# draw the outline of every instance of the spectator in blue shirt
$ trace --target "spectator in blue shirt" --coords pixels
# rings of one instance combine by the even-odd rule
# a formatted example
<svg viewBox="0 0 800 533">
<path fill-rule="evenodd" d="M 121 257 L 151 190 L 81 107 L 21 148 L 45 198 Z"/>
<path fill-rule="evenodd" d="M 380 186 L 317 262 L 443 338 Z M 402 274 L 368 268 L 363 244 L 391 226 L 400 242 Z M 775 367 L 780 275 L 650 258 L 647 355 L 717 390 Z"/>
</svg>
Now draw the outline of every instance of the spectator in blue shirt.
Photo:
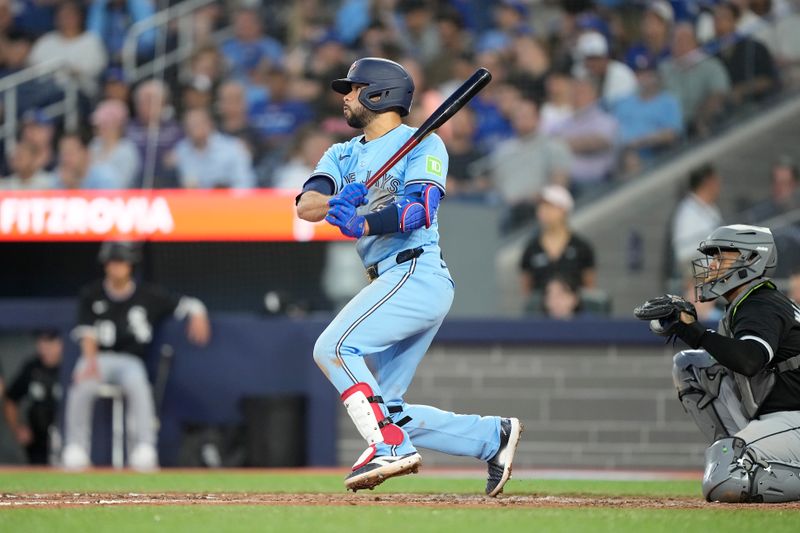
<svg viewBox="0 0 800 533">
<path fill-rule="evenodd" d="M 90 155 L 85 141 L 78 133 L 68 133 L 61 136 L 58 143 L 58 164 L 55 172 L 56 180 L 54 184 L 54 189 L 121 189 L 126 187 L 128 183 L 123 183 L 122 176 L 109 165 L 105 164 L 92 164 Z"/>
<path fill-rule="evenodd" d="M 638 91 L 634 94 L 616 101 L 611 108 L 611 113 L 619 120 L 620 144 L 624 151 L 622 155 L 623 172 L 627 174 L 636 173 L 645 165 L 653 160 L 659 153 L 673 145 L 679 140 L 683 130 L 682 114 L 680 104 L 676 97 L 662 88 L 660 77 L 653 62 L 641 61 L 637 66 Z"/>
<path fill-rule="evenodd" d="M 182 186 L 188 188 L 230 188 L 245 189 L 255 186 L 255 177 L 252 169 L 250 155 L 241 140 L 220 133 L 215 130 L 212 119 L 207 110 L 199 108 L 188 111 L 184 118 L 184 128 L 187 136 L 177 144 L 176 151 L 178 174 Z"/>
<path fill-rule="evenodd" d="M 103 42 L 112 62 L 120 62 L 122 49 L 129 29 L 133 24 L 148 18 L 154 14 L 153 2 L 149 0 L 93 0 L 89 8 L 87 23 L 87 29 L 95 33 Z M 156 33 L 154 29 L 143 33 L 139 39 L 137 52 L 139 56 L 149 56 L 154 50 Z"/>
<path fill-rule="evenodd" d="M 268 150 L 285 146 L 302 125 L 308 122 L 314 117 L 313 109 L 310 103 L 293 98 L 290 92 L 290 81 L 289 74 L 282 68 L 277 67 L 270 69 L 263 73 L 265 84 L 268 90 L 269 98 L 264 101 L 256 102 L 249 107 L 250 123 L 260 132 L 264 147 Z"/>
<path fill-rule="evenodd" d="M 282 64 L 284 52 L 280 43 L 264 34 L 258 10 L 249 8 L 240 8 L 233 14 L 233 24 L 234 36 L 223 42 L 220 49 L 228 64 L 232 76 L 247 82 L 257 67 L 265 65 L 274 66 Z"/>
</svg>

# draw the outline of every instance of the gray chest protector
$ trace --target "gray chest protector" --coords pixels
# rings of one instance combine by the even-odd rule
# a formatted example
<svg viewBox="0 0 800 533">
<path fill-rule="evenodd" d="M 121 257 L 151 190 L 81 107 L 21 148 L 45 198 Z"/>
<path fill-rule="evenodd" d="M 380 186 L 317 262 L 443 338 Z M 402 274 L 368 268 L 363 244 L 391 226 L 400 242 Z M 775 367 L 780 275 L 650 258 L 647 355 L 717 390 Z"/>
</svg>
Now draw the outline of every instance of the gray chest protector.
<svg viewBox="0 0 800 533">
<path fill-rule="evenodd" d="M 762 404 L 772 391 L 775 385 L 777 374 L 794 369 L 797 362 L 798 356 L 781 363 L 765 367 L 754 376 L 750 377 L 731 371 L 738 388 L 743 411 L 747 418 L 751 420 L 756 416 Z M 754 290 L 763 285 L 772 283 L 768 278 L 759 278 L 746 285 L 744 290 L 727 306 L 725 314 L 720 321 L 718 330 L 719 334 L 732 338 L 731 323 L 738 307 L 747 296 Z"/>
</svg>

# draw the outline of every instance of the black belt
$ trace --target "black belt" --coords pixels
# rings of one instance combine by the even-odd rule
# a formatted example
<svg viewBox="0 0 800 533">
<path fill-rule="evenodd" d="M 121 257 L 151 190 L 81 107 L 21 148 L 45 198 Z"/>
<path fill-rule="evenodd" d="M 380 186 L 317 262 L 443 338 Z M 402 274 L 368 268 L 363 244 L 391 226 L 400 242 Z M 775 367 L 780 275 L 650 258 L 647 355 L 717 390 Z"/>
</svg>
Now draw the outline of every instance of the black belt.
<svg viewBox="0 0 800 533">
<path fill-rule="evenodd" d="M 424 250 L 422 246 L 416 248 L 404 250 L 398 253 L 396 257 L 396 264 L 401 264 L 421 256 Z M 367 267 L 366 272 L 367 276 L 371 282 L 379 277 L 378 265 L 377 263 Z"/>
</svg>

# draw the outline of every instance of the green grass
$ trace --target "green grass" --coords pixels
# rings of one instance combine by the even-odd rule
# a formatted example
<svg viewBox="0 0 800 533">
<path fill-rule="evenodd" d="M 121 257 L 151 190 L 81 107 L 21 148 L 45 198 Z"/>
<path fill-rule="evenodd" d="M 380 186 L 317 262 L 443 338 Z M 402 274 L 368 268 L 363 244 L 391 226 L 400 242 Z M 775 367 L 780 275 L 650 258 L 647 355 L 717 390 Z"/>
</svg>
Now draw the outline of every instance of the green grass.
<svg viewBox="0 0 800 533">
<path fill-rule="evenodd" d="M 718 505 L 699 509 L 559 508 L 523 508 L 505 507 L 475 508 L 417 507 L 387 504 L 379 506 L 253 506 L 231 505 L 144 506 L 0 509 L 0 532 L 59 532 L 112 531 L 116 533 L 152 531 L 170 532 L 212 532 L 266 531 L 322 533 L 332 531 L 393 533 L 410 532 L 509 533 L 519 531 L 549 532 L 680 533 L 746 532 L 765 531 L 772 533 L 799 531 L 800 512 L 776 508 L 726 508 Z M 149 475 L 107 472 L 72 474 L 45 471 L 37 472 L 0 471 L 0 493 L 33 492 L 330 492 L 344 493 L 341 474 L 250 473 L 217 471 L 201 472 L 165 472 Z M 523 479 L 512 481 L 507 487 L 507 494 L 634 496 L 699 498 L 699 481 L 600 481 Z M 421 475 L 396 479 L 377 489 L 374 494 L 401 492 L 479 494 L 482 488 L 481 479 L 457 479 Z"/>
<path fill-rule="evenodd" d="M 153 474 L 102 472 L 91 473 L 35 472 L 0 472 L 0 492 L 253 492 L 300 493 L 343 492 L 343 474 L 315 474 L 207 471 L 187 472 L 164 472 Z M 589 494 L 699 497 L 699 485 L 697 481 L 606 481 L 515 479 L 507 485 L 506 494 Z M 481 493 L 483 486 L 483 479 L 442 478 L 422 474 L 396 479 L 378 488 L 374 492 L 448 493 Z"/>
</svg>

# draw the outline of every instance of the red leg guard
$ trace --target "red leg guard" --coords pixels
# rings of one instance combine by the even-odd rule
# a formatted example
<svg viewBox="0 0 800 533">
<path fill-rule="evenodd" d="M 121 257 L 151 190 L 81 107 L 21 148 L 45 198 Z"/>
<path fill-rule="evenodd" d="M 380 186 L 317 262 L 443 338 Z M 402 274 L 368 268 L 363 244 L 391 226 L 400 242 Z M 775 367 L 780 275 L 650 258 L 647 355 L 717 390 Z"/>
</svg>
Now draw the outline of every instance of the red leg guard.
<svg viewBox="0 0 800 533">
<path fill-rule="evenodd" d="M 366 383 L 360 382 L 349 388 L 341 394 L 341 398 L 350 411 L 348 400 L 354 395 L 360 393 L 369 402 L 374 420 L 380 430 L 383 442 L 390 445 L 398 445 L 402 442 L 404 437 L 403 432 L 399 427 L 394 424 L 384 415 L 380 405 L 384 401 L 379 396 L 375 396 L 370 386 Z M 360 421 L 353 419 L 362 435 L 366 437 L 359 426 Z"/>
</svg>

